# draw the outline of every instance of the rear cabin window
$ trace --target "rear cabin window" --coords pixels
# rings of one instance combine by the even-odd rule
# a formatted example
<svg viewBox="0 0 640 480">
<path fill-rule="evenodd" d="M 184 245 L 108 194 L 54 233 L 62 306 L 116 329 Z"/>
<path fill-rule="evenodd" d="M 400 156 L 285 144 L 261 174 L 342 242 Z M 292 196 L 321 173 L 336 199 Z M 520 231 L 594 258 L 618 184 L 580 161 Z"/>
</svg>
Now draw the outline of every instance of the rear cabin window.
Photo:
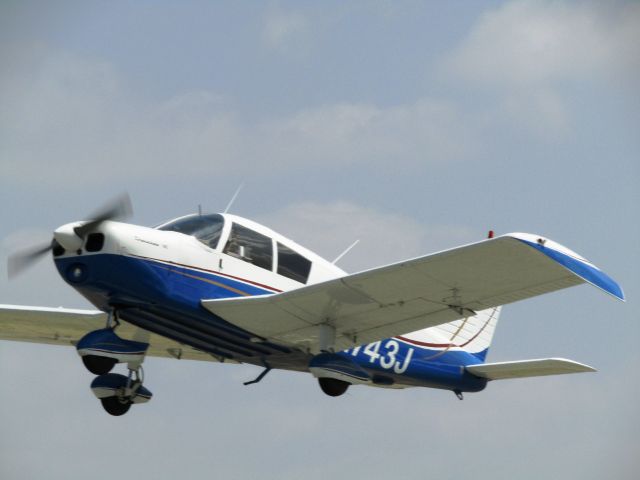
<svg viewBox="0 0 640 480">
<path fill-rule="evenodd" d="M 243 226 L 233 223 L 229 238 L 224 249 L 225 253 L 257 266 L 271 271 L 273 268 L 273 247 L 271 238 L 268 237 Z"/>
<path fill-rule="evenodd" d="M 278 244 L 278 264 L 277 273 L 284 276 L 301 283 L 307 283 L 311 267 L 311 261 L 287 247 L 279 243 Z"/>
<path fill-rule="evenodd" d="M 218 214 L 201 215 L 195 214 L 168 223 L 157 228 L 160 230 L 173 231 L 193 236 L 212 249 L 216 248 L 220 238 L 224 224 L 224 218 Z"/>
</svg>

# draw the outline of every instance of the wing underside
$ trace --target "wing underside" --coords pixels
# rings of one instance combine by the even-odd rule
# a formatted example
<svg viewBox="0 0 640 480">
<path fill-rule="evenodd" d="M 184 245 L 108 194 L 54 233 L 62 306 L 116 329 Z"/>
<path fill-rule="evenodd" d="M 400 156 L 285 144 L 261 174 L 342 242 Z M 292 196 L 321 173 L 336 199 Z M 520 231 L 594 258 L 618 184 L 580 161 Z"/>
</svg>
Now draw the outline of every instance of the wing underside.
<svg viewBox="0 0 640 480">
<path fill-rule="evenodd" d="M 58 345 L 73 346 L 88 332 L 105 327 L 107 315 L 100 311 L 53 308 L 30 307 L 9 305 L 0 305 L 0 340 L 18 341 Z M 132 339 L 143 333 L 146 342 L 150 343 L 147 356 L 197 360 L 216 361 L 211 355 L 181 344 L 166 338 L 140 329 L 122 321 L 117 330 L 118 335 L 127 339 Z"/>
<path fill-rule="evenodd" d="M 320 344 L 320 324 L 335 327 L 335 349 L 342 349 L 469 317 L 478 311 L 510 303 L 587 282 L 591 283 L 617 297 L 623 299 L 621 288 L 609 277 L 580 256 L 556 243 L 530 234 L 511 234 L 454 249 L 274 295 L 220 300 L 203 300 L 202 305 L 216 315 L 264 339 L 318 351 Z"/>
</svg>

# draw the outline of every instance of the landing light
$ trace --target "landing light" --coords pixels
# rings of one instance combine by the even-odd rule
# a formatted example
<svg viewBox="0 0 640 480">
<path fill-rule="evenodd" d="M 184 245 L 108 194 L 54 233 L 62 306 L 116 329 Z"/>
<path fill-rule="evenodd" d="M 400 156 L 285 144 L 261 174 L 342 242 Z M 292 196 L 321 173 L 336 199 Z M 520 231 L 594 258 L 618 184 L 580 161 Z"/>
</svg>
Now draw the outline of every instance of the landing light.
<svg viewBox="0 0 640 480">
<path fill-rule="evenodd" d="M 74 263 L 68 267 L 66 272 L 66 276 L 69 281 L 73 283 L 80 283 L 86 280 L 88 276 L 88 270 L 85 264 L 78 263 Z"/>
</svg>

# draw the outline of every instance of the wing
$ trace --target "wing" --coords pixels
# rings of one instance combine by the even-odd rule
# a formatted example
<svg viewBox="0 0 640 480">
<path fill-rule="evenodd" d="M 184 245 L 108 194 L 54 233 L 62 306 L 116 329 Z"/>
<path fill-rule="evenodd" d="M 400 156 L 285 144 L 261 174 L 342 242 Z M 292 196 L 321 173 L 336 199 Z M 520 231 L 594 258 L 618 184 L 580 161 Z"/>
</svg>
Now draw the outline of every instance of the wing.
<svg viewBox="0 0 640 480">
<path fill-rule="evenodd" d="M 71 346 L 76 344 L 79 339 L 89 332 L 104 327 L 107 317 L 104 312 L 98 311 L 54 308 L 31 307 L 8 305 L 0 305 L 0 340 L 19 341 Z M 150 334 L 148 356 L 179 358 L 197 360 L 217 361 L 216 359 L 205 353 L 155 334 Z M 124 338 L 134 338 L 137 328 L 123 321 L 117 330 L 118 335 Z"/>
<path fill-rule="evenodd" d="M 342 349 L 465 318 L 477 311 L 521 300 L 587 282 L 593 284 L 621 300 L 625 297 L 617 283 L 582 257 L 555 242 L 530 234 L 510 234 L 480 242 L 275 295 L 222 300 L 203 300 L 204 307 L 227 321 L 268 340 L 319 351 L 319 325 L 328 324 L 335 327 L 335 348 Z"/>
</svg>

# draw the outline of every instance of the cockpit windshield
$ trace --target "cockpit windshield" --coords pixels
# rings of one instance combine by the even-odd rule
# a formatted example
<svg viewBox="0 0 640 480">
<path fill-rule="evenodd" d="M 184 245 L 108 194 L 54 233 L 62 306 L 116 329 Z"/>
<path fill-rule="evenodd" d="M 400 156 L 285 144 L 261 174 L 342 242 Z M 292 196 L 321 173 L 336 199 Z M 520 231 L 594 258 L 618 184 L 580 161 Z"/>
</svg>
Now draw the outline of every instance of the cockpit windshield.
<svg viewBox="0 0 640 480">
<path fill-rule="evenodd" d="M 157 227 L 158 230 L 173 231 L 193 236 L 212 249 L 216 248 L 220 238 L 224 224 L 224 219 L 222 215 L 216 214 L 210 214 L 204 215 L 194 214 L 168 222 Z"/>
</svg>

